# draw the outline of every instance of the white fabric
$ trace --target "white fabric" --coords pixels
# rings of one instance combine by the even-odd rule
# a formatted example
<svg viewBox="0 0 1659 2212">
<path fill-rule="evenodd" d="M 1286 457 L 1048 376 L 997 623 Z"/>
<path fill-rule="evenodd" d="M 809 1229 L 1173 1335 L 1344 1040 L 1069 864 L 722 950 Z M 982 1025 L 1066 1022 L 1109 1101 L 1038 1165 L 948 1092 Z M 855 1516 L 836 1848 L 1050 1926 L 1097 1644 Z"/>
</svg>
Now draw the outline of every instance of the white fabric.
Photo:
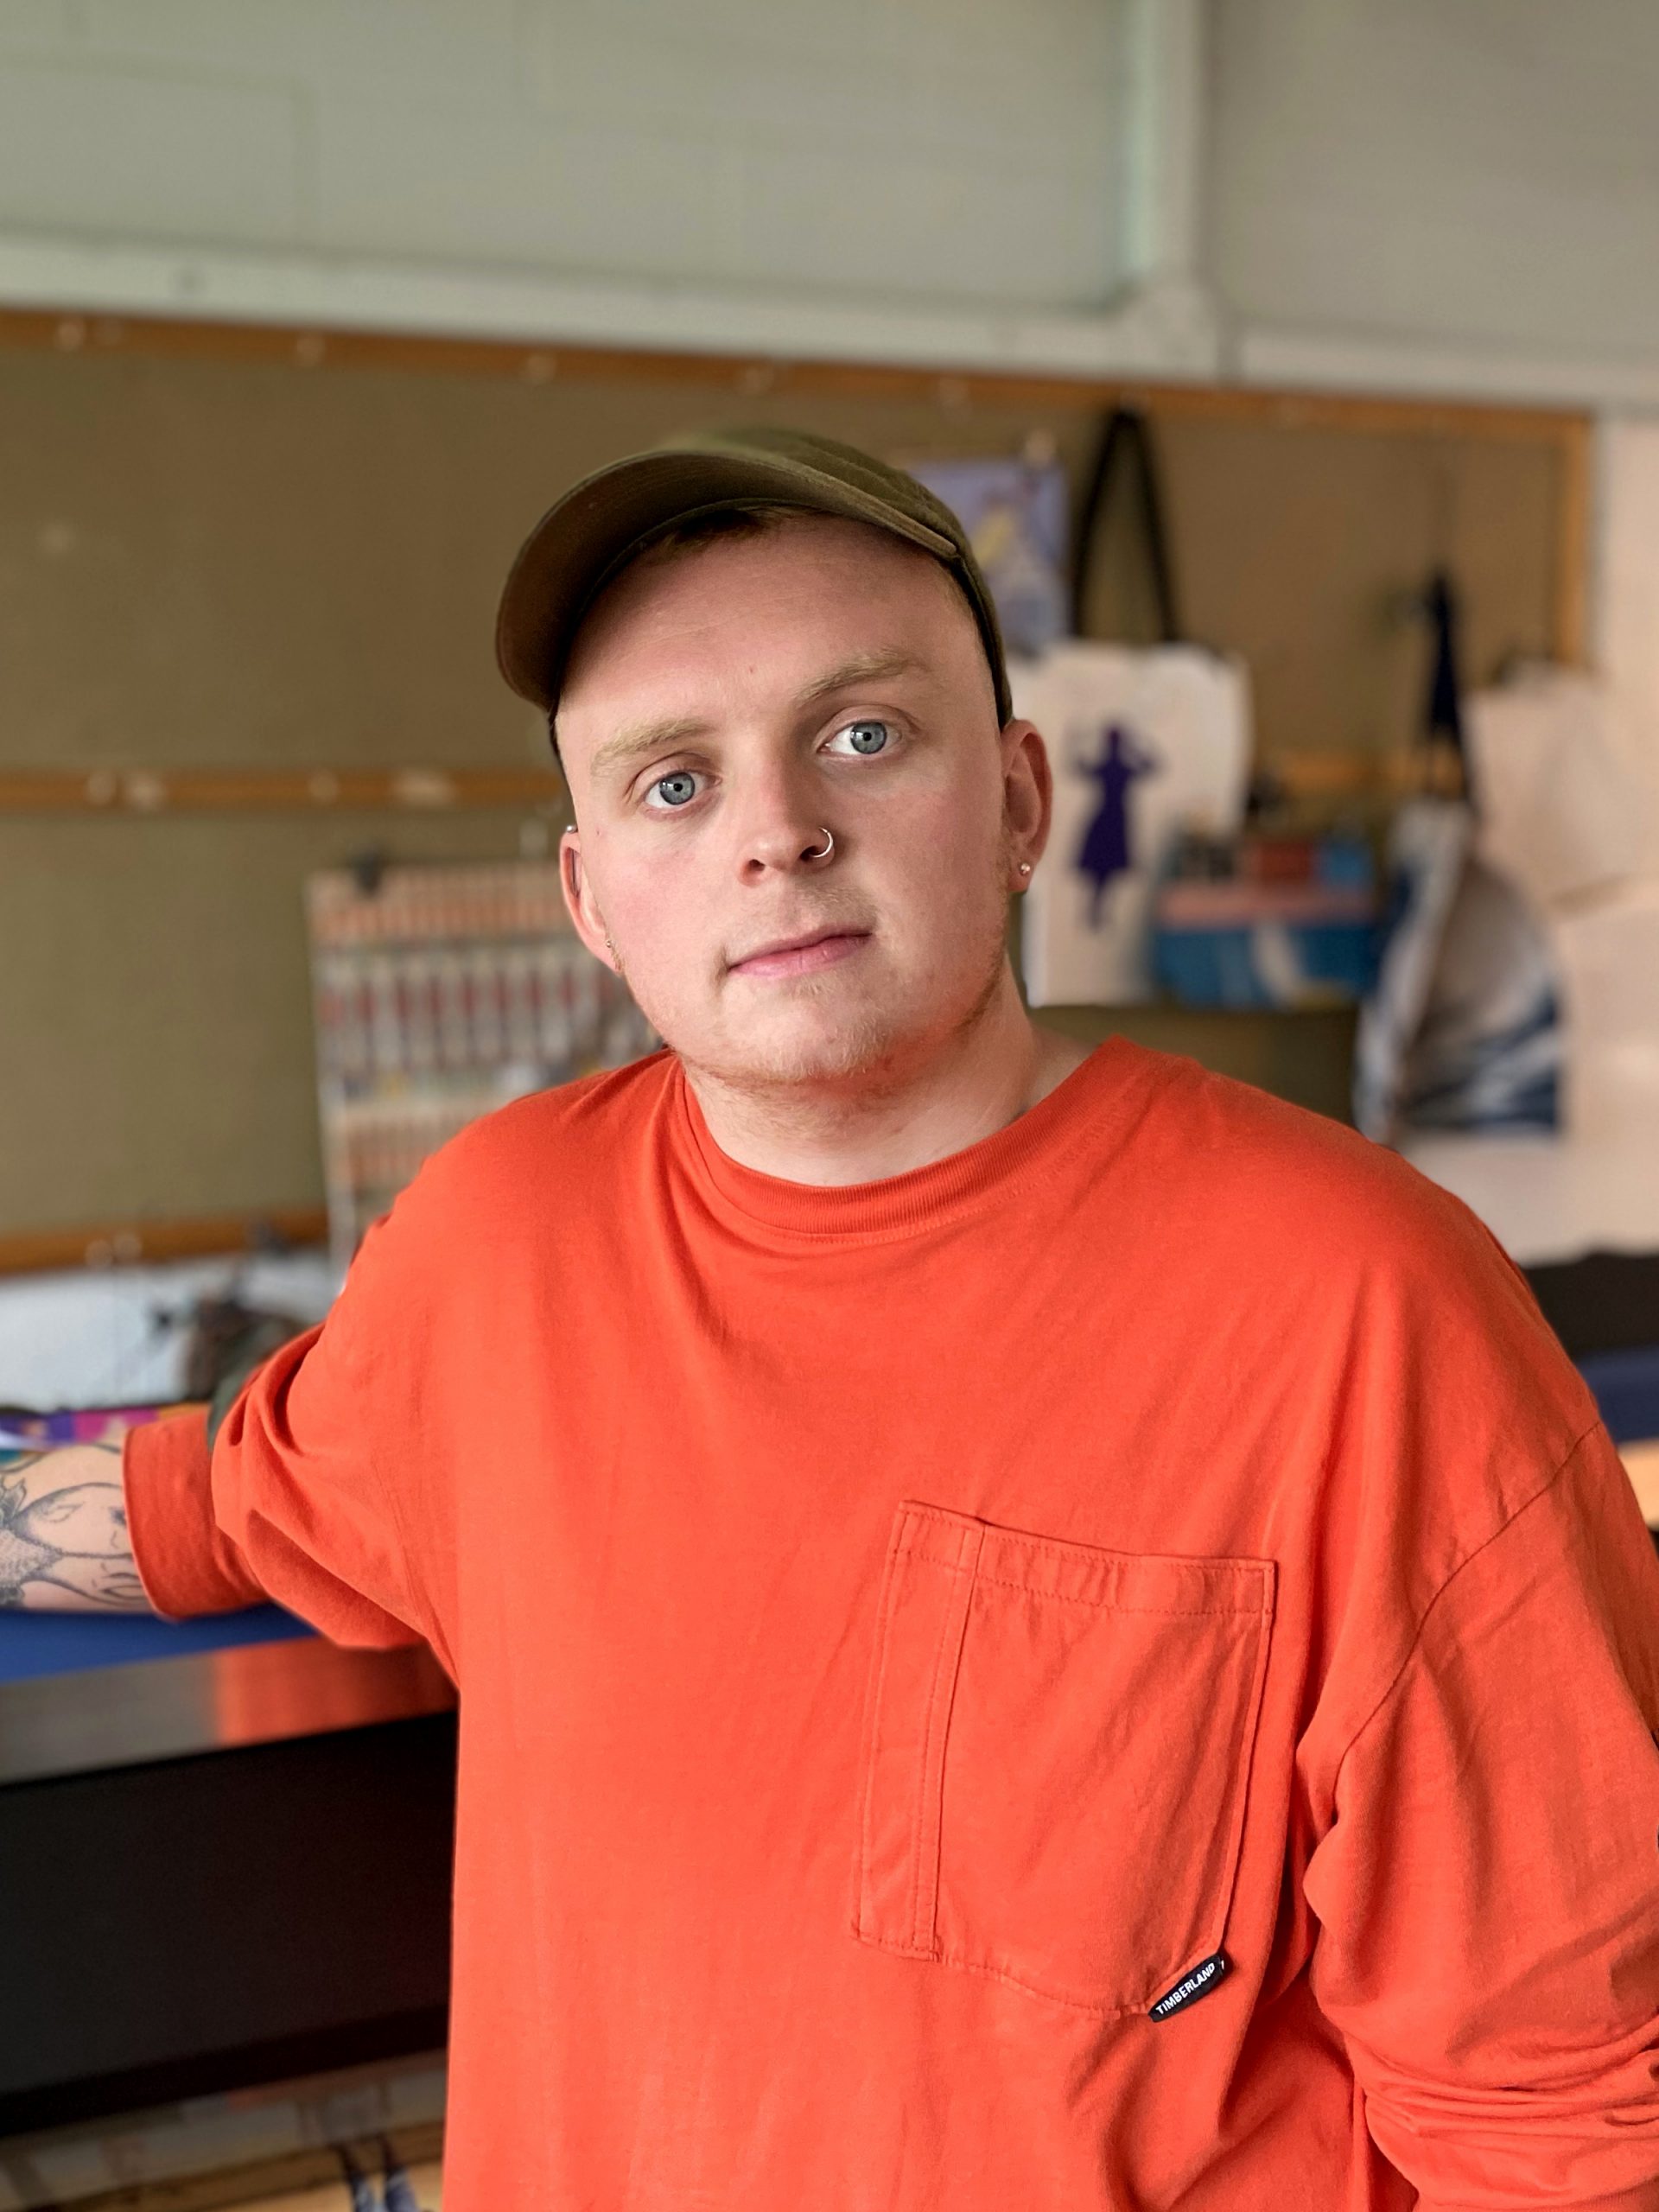
<svg viewBox="0 0 1659 2212">
<path fill-rule="evenodd" d="M 1580 1139 L 1630 1145 L 1645 1156 L 1647 1178 L 1659 1200 L 1659 875 L 1606 892 L 1592 903 L 1557 910 L 1547 918 L 1562 982 L 1567 1039 L 1563 1104 L 1563 1124 Z"/>
<path fill-rule="evenodd" d="M 199 1297 L 235 1294 L 245 1301 L 315 1321 L 327 1312 L 338 1287 L 338 1273 L 325 1254 L 309 1250 L 288 1255 L 235 1257 L 151 1265 L 124 1265 L 18 1275 L 0 1282 L 0 1402 L 38 1410 L 170 1401 L 180 1390 L 187 1311 Z"/>
<path fill-rule="evenodd" d="M 1580 671 L 1542 666 L 1522 671 L 1511 683 L 1472 696 L 1466 706 L 1466 738 L 1478 810 L 1475 849 L 1491 867 L 1509 878 L 1541 909 L 1659 867 L 1659 772 L 1650 778 L 1639 769 L 1640 749 L 1630 715 L 1607 684 Z M 1659 626 L 1659 594 L 1655 597 L 1656 626 Z"/>
</svg>

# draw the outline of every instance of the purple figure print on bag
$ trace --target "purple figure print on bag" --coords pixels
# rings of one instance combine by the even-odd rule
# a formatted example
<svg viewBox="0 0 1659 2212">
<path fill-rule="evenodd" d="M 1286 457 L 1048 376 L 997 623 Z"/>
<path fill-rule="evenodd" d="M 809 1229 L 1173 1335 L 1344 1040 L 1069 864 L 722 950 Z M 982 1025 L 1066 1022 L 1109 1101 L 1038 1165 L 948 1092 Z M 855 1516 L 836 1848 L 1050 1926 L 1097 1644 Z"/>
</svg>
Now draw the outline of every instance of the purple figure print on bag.
<svg viewBox="0 0 1659 2212">
<path fill-rule="evenodd" d="M 1073 771 L 1098 783 L 1101 796 L 1084 830 L 1074 865 L 1092 884 L 1089 918 L 1090 928 L 1101 927 L 1103 903 L 1114 878 L 1134 867 L 1128 801 L 1129 783 L 1137 776 L 1157 770 L 1160 764 L 1155 757 L 1141 749 L 1126 728 L 1114 723 L 1103 731 L 1100 757 L 1093 761 L 1073 761 Z"/>
</svg>

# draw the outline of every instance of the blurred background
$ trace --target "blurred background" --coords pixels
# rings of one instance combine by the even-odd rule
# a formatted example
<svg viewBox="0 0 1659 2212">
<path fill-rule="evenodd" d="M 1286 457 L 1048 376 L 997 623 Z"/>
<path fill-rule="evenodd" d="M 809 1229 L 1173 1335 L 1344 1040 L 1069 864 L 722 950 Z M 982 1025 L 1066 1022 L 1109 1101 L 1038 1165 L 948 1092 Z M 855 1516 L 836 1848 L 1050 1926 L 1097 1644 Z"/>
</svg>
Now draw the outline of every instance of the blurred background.
<svg viewBox="0 0 1659 2212">
<path fill-rule="evenodd" d="M 784 420 L 847 438 L 918 469 L 969 520 L 1016 652 L 1015 701 L 1049 735 L 1061 772 L 1056 839 L 1010 935 L 1032 1004 L 1084 1037 L 1122 1031 L 1353 1123 L 1463 1197 L 1510 1250 L 1599 1397 L 1650 1520 L 1659 1524 L 1659 14 L 1641 0 L 0 0 L 0 1427 L 15 1440 L 99 1433 L 213 1385 L 239 1346 L 323 1313 L 360 1231 L 435 1142 L 500 1099 L 652 1048 L 644 1020 L 566 933 L 548 860 L 568 810 L 542 723 L 495 673 L 494 601 L 527 528 L 580 475 L 679 428 Z M 97 2202 L 436 2202 L 443 1934 L 443 1713 L 370 1701 L 350 1742 L 389 1828 L 414 1837 L 396 1989 L 370 1950 L 346 1965 L 315 1879 L 282 1894 L 332 1968 L 268 1989 L 239 1949 L 234 1898 L 212 1907 L 229 1980 L 214 2012 L 111 1999 L 94 2022 L 49 1943 L 18 1934 L 51 2019 L 18 2006 L 0 2061 L 0 2208 Z M 141 1752 L 71 1753 L 61 1719 L 5 1707 L 0 1684 L 0 1842 L 48 1785 L 133 1789 Z M 188 1666 L 223 1723 L 226 1653 L 165 1643 L 36 1656 L 32 1675 Z M 237 1739 L 291 1759 L 295 1732 L 245 1713 Z M 372 1893 L 332 1860 L 327 1876 L 360 1930 Z M 329 1802 L 323 1778 L 283 1772 L 289 1807 Z"/>
</svg>

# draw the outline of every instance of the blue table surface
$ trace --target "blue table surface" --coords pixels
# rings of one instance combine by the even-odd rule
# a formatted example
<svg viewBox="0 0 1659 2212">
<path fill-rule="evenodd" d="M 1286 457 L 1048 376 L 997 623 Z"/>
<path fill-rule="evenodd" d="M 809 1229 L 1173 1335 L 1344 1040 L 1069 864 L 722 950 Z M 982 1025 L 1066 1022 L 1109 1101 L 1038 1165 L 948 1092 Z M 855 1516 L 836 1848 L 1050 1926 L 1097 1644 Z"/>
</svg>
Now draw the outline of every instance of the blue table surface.
<svg viewBox="0 0 1659 2212">
<path fill-rule="evenodd" d="M 0 1682 L 307 1636 L 315 1633 L 303 1623 L 277 1606 L 267 1605 L 172 1624 L 141 1614 L 96 1614 L 0 1611 Z M 1578 1364 L 1595 1395 L 1611 1436 L 1618 1444 L 1659 1436 L 1659 1345 L 1580 1357 Z"/>
<path fill-rule="evenodd" d="M 1576 1363 L 1594 1395 L 1608 1433 L 1618 1445 L 1659 1439 L 1659 1345 L 1642 1346 L 1580 1357 Z"/>
<path fill-rule="evenodd" d="M 212 1615 L 175 1624 L 141 1614 L 0 1610 L 0 1682 L 299 1637 L 315 1633 L 307 1624 L 276 1605 L 263 1605 L 235 1612 Z"/>
</svg>

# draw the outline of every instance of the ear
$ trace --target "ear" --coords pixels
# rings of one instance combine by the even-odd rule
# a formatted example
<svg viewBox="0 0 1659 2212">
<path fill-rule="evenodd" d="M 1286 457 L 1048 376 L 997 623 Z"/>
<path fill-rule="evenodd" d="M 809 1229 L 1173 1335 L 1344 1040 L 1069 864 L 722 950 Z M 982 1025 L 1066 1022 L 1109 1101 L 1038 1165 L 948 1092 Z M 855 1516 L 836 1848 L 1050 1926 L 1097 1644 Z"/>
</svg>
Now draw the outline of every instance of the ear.
<svg viewBox="0 0 1659 2212">
<path fill-rule="evenodd" d="M 559 855 L 562 892 L 575 931 L 587 949 L 615 973 L 621 973 L 619 963 L 612 949 L 608 931 L 593 894 L 590 881 L 582 860 L 580 831 L 572 824 L 561 836 Z"/>
<path fill-rule="evenodd" d="M 1046 746 L 1036 727 L 1027 720 L 1014 718 L 1001 731 L 1005 817 L 1014 862 L 1036 864 L 1047 843 L 1052 814 L 1052 777 Z"/>
</svg>

